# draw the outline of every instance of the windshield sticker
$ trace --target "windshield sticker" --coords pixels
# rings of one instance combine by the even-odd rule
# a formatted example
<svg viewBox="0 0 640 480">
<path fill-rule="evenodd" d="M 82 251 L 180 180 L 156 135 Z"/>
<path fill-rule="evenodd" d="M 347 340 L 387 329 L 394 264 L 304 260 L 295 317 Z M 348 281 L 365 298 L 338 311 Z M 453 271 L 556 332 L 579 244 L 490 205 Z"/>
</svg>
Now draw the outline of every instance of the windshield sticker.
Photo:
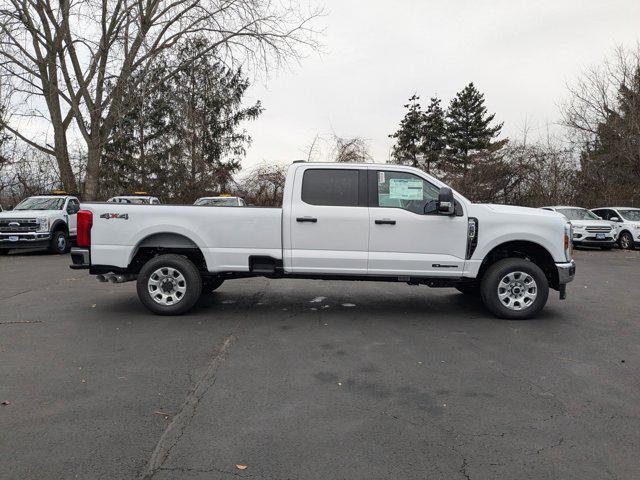
<svg viewBox="0 0 640 480">
<path fill-rule="evenodd" d="M 389 179 L 389 198 L 393 199 L 410 200 L 423 200 L 423 184 L 422 180 L 416 179 Z"/>
</svg>

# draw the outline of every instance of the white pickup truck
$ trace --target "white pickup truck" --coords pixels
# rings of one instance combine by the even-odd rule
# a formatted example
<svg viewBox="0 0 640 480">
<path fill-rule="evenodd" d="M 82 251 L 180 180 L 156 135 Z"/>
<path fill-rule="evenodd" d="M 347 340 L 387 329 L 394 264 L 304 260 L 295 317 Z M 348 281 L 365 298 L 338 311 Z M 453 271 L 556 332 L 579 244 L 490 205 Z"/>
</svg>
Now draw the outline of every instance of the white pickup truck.
<svg viewBox="0 0 640 480">
<path fill-rule="evenodd" d="M 435 287 L 453 287 L 465 294 L 481 296 L 488 309 L 500 318 L 527 319 L 539 312 L 547 301 L 549 288 L 557 290 L 564 299 L 567 285 L 575 276 L 570 225 L 561 214 L 538 209 L 498 205 L 475 204 L 426 173 L 410 167 L 393 165 L 297 163 L 288 169 L 282 208 L 206 208 L 195 206 L 158 206 L 94 203 L 84 203 L 78 215 L 78 247 L 71 250 L 72 269 L 87 269 L 102 281 L 121 282 L 136 279 L 138 297 L 154 313 L 168 315 L 185 313 L 196 303 L 201 293 L 217 289 L 225 280 L 254 276 L 341 280 L 388 281 Z"/>
</svg>

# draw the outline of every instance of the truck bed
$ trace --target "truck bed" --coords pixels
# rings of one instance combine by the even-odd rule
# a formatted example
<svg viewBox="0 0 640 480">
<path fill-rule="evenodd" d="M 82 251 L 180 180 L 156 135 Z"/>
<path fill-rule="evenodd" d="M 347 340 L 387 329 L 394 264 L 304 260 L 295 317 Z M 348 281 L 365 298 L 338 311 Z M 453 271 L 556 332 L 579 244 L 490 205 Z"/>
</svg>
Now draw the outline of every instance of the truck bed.
<svg viewBox="0 0 640 480">
<path fill-rule="evenodd" d="M 226 207 L 116 204 L 112 203 L 82 203 L 81 208 L 93 212 L 91 264 L 126 268 L 139 247 L 153 246 L 155 239 L 162 238 L 165 243 L 168 238 L 177 243 L 183 242 L 185 247 L 196 245 L 204 255 L 209 271 L 248 271 L 249 257 L 256 255 L 282 259 L 282 208 L 244 207 Z"/>
</svg>

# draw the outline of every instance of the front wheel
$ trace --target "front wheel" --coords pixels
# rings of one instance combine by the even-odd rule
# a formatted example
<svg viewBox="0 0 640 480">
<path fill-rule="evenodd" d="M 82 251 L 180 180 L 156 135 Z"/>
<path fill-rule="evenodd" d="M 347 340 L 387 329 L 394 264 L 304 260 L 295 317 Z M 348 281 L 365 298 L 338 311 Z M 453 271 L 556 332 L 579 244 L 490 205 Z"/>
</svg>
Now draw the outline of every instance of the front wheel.
<svg viewBox="0 0 640 480">
<path fill-rule="evenodd" d="M 68 236 L 65 231 L 56 231 L 52 236 L 49 247 L 49 252 L 56 254 L 64 254 L 68 252 L 69 246 L 69 240 Z"/>
<path fill-rule="evenodd" d="M 619 244 L 622 249 L 628 250 L 632 250 L 634 247 L 634 243 L 633 238 L 630 233 L 626 232 L 624 232 L 620 235 L 619 240 Z"/>
<path fill-rule="evenodd" d="M 529 260 L 518 258 L 508 258 L 499 261 L 490 266 L 483 277 L 481 284 L 481 294 L 485 306 L 498 317 L 506 319 L 524 319 L 531 318 L 543 308 L 547 301 L 549 289 L 548 280 L 540 268 Z"/>
<path fill-rule="evenodd" d="M 180 315 L 191 309 L 199 299 L 202 288 L 202 281 L 200 273 L 193 263 L 184 256 L 172 254 L 164 254 L 156 257 L 148 261 L 142 268 L 137 279 L 137 291 L 140 301 L 152 312 L 159 315 Z"/>
</svg>

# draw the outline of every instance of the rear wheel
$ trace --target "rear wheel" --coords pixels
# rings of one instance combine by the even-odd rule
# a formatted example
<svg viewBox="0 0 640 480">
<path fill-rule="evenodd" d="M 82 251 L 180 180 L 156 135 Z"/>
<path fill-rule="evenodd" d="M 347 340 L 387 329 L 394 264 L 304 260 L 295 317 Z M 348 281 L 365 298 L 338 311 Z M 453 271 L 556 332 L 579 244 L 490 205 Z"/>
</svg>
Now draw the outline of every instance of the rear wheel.
<svg viewBox="0 0 640 480">
<path fill-rule="evenodd" d="M 59 230 L 54 232 L 50 241 L 49 250 L 51 253 L 58 254 L 64 254 L 68 252 L 69 248 L 69 239 L 66 231 Z"/>
<path fill-rule="evenodd" d="M 199 298 L 202 290 L 202 281 L 199 271 L 191 261 L 183 256 L 172 254 L 168 254 L 155 257 L 147 262 L 142 268 L 137 279 L 137 293 L 142 303 L 152 312 L 159 315 L 179 315 L 185 313 L 193 307 Z"/>
<path fill-rule="evenodd" d="M 634 247 L 634 243 L 633 238 L 630 233 L 626 232 L 623 232 L 620 236 L 619 240 L 619 244 L 622 249 L 627 249 L 632 250 Z"/>
<path fill-rule="evenodd" d="M 483 277 L 481 284 L 481 294 L 485 306 L 498 317 L 508 319 L 524 319 L 531 318 L 543 308 L 547 301 L 549 288 L 547 278 L 537 265 L 528 260 L 519 258 L 508 258 L 499 261 L 490 266 Z"/>
</svg>

